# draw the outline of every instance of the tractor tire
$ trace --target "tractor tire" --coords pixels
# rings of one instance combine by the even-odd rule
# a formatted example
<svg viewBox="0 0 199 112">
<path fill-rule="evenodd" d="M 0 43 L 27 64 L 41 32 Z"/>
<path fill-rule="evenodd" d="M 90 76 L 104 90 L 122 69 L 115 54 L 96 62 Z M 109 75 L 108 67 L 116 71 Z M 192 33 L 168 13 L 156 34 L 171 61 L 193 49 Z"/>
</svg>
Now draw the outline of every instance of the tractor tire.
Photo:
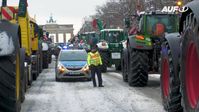
<svg viewBox="0 0 199 112">
<path fill-rule="evenodd" d="M 24 74 L 25 78 L 25 93 L 27 91 L 28 87 L 28 68 L 27 64 L 24 68 L 24 70 L 25 76 Z"/>
<path fill-rule="evenodd" d="M 86 78 L 86 81 L 92 81 L 92 78 Z"/>
<path fill-rule="evenodd" d="M 116 64 L 115 67 L 117 71 L 121 71 L 121 64 Z"/>
<path fill-rule="evenodd" d="M 47 69 L 48 67 L 49 62 L 48 61 L 48 53 L 47 52 L 43 52 L 43 69 Z"/>
<path fill-rule="evenodd" d="M 20 112 L 21 106 L 21 101 L 20 94 L 21 94 L 20 90 L 21 86 L 20 75 L 20 50 L 19 46 L 18 37 L 15 38 L 17 39 L 13 39 L 15 43 L 14 42 L 16 51 L 11 55 L 9 56 L 0 57 L 0 93 L 0 108 L 2 112 Z"/>
<path fill-rule="evenodd" d="M 101 71 L 102 73 L 106 73 L 107 71 L 107 67 L 104 63 L 101 67 Z"/>
<path fill-rule="evenodd" d="M 28 65 L 27 69 L 28 71 L 28 85 L 31 86 L 33 81 L 33 77 L 31 72 L 32 70 L 31 69 L 31 65 Z"/>
<path fill-rule="evenodd" d="M 41 68 L 40 70 L 41 63 L 40 54 L 39 53 L 37 54 L 38 58 L 38 77 L 41 72 Z"/>
<path fill-rule="evenodd" d="M 37 55 L 37 78 L 39 76 L 40 72 L 40 64 L 39 53 Z"/>
<path fill-rule="evenodd" d="M 32 73 L 32 78 L 34 82 L 37 78 L 37 74 L 36 73 Z"/>
<path fill-rule="evenodd" d="M 34 73 L 32 73 L 32 77 L 33 81 L 37 80 L 37 78 L 39 75 L 39 60 L 37 55 L 36 64 L 34 65 L 32 65 L 32 67 L 35 66 L 34 69 L 35 67 Z"/>
<path fill-rule="evenodd" d="M 37 78 L 39 76 L 40 72 L 40 64 L 39 53 L 37 55 Z"/>
<path fill-rule="evenodd" d="M 184 22 L 186 26 L 182 26 L 184 27 L 184 29 L 182 37 L 182 48 L 181 61 L 180 78 L 181 84 L 182 100 L 182 104 L 184 108 L 184 111 L 189 112 L 199 112 L 199 68 L 198 70 L 199 62 L 199 37 L 198 39 L 199 33 L 198 26 L 199 24 L 193 13 L 189 13 L 191 14 L 188 14 L 185 21 Z"/>
<path fill-rule="evenodd" d="M 122 74 L 123 80 L 124 82 L 128 82 L 128 74 L 127 67 L 128 59 L 127 61 L 128 57 L 127 58 L 128 54 L 126 53 L 128 53 L 126 49 L 125 49 L 122 54 L 121 65 L 122 70 L 121 68 L 122 72 Z"/>
<path fill-rule="evenodd" d="M 39 62 L 39 73 L 42 73 L 42 69 L 43 69 L 42 65 L 43 65 L 41 56 L 43 55 L 40 55 Z"/>
<path fill-rule="evenodd" d="M 179 64 L 175 67 L 174 62 L 175 61 L 179 62 L 177 61 L 179 60 L 173 60 L 172 55 L 172 51 L 171 53 L 170 47 L 167 41 L 165 41 L 162 45 L 162 49 L 163 49 L 161 53 L 161 68 L 160 66 L 161 73 L 160 82 L 161 86 L 161 90 L 162 102 L 165 110 L 169 112 L 182 112 L 183 110 L 182 106 L 181 105 L 181 100 L 180 85 L 179 78 L 178 73 L 179 75 L 178 69 L 176 70 L 175 68 L 179 68 Z"/>
<path fill-rule="evenodd" d="M 26 76 L 25 71 L 24 63 L 25 61 L 25 50 L 26 49 L 22 48 L 20 50 L 20 68 L 21 82 L 21 101 L 22 103 L 25 99 L 25 92 L 26 90 L 25 91 L 26 87 L 26 78 L 25 74 Z"/>
<path fill-rule="evenodd" d="M 52 55 L 50 50 L 48 53 L 48 63 L 50 64 L 52 61 Z"/>
<path fill-rule="evenodd" d="M 39 59 L 39 73 L 41 73 L 43 68 L 42 66 L 43 64 L 43 60 L 42 59 L 43 55 L 41 49 L 42 51 L 42 44 L 40 42 L 39 47 L 39 55 L 38 53 Z"/>
<path fill-rule="evenodd" d="M 0 76 L 1 74 L 0 83 L 0 107 L 2 111 L 9 112 L 19 112 L 21 103 L 21 99 L 20 97 L 21 95 L 20 88 L 16 87 L 16 75 L 15 77 L 16 72 L 19 71 L 17 75 L 19 75 L 20 70 L 19 70 L 20 68 L 18 67 L 18 70 L 16 70 L 17 66 L 20 66 L 19 59 L 16 64 L 12 64 L 17 60 L 14 54 L 13 56 L 12 56 L 4 57 L 0 57 Z M 16 91 L 18 91 L 18 97 L 17 99 Z M 20 77 L 18 76 L 17 76 L 18 78 Z M 20 83 L 19 81 L 18 83 Z M 19 55 L 18 56 L 19 58 Z"/>
<path fill-rule="evenodd" d="M 62 80 L 56 76 L 58 75 L 55 75 L 55 80 L 56 82 L 60 82 Z"/>
<path fill-rule="evenodd" d="M 101 70 L 103 73 L 107 72 L 108 62 L 109 64 L 109 58 L 110 60 L 108 52 L 104 51 L 100 51 L 100 54 L 102 59 L 102 63 Z"/>
<path fill-rule="evenodd" d="M 130 60 L 129 67 L 130 67 L 129 70 L 130 74 L 128 76 L 128 82 L 130 86 L 141 87 L 143 87 L 147 85 L 148 79 L 148 60 L 149 60 L 147 55 L 146 52 L 147 51 L 142 51 L 138 50 L 130 49 L 130 55 L 129 60 L 130 58 L 129 62 Z"/>
<path fill-rule="evenodd" d="M 42 58 L 40 57 L 40 60 L 39 60 L 39 73 L 42 73 L 42 69 L 44 68 L 42 66 L 44 64 L 42 63 Z M 41 55 L 40 55 L 41 56 Z"/>
</svg>

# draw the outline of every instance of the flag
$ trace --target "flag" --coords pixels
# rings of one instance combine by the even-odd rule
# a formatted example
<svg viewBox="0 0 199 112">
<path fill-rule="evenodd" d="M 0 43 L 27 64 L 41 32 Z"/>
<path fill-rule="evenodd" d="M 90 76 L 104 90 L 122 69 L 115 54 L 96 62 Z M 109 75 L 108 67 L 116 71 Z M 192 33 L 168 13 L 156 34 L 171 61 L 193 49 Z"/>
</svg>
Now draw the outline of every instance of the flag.
<svg viewBox="0 0 199 112">
<path fill-rule="evenodd" d="M 103 29 L 103 25 L 101 20 L 99 19 L 97 19 L 97 25 L 99 30 L 102 30 Z"/>
<path fill-rule="evenodd" d="M 92 23 L 93 28 L 96 29 L 97 29 L 97 19 L 94 19 Z"/>
<path fill-rule="evenodd" d="M 97 29 L 98 27 L 98 30 L 102 30 L 103 28 L 103 24 L 101 20 L 99 19 L 95 19 L 92 21 L 92 25 L 94 29 Z"/>
</svg>

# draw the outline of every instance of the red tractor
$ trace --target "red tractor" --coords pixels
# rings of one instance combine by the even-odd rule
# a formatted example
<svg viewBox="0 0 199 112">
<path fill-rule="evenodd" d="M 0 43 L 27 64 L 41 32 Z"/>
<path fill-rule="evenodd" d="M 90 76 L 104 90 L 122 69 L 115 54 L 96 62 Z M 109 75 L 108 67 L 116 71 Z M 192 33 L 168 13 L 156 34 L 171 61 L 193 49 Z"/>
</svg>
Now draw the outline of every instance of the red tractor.
<svg viewBox="0 0 199 112">
<path fill-rule="evenodd" d="M 187 10 L 182 13 L 179 25 L 179 33 L 175 33 L 167 35 L 163 44 L 162 43 L 161 58 L 161 85 L 163 104 L 165 109 L 170 112 L 179 112 L 183 111 L 188 112 L 199 112 L 199 1 L 195 0 L 184 6 Z"/>
</svg>

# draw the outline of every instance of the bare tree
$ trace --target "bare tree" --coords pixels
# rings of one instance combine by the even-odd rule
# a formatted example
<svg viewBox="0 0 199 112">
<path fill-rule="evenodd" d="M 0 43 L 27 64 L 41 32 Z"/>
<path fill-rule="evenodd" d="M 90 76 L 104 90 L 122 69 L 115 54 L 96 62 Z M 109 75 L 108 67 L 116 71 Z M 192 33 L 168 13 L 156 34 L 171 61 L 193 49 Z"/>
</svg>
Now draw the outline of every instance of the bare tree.
<svg viewBox="0 0 199 112">
<path fill-rule="evenodd" d="M 118 28 L 116 27 L 124 28 L 124 21 L 123 23 L 124 18 L 131 17 L 131 16 L 136 14 L 141 11 L 152 10 L 163 10 L 161 9 L 165 6 L 172 6 L 176 4 L 176 0 L 108 0 L 105 4 L 96 7 L 96 14 L 90 16 L 92 19 L 97 18 L 103 21 L 104 25 L 105 23 L 107 27 L 105 28 Z M 92 27 L 92 23 L 91 21 L 89 26 L 88 24 L 87 26 L 88 22 L 83 25 L 85 30 L 85 26 L 90 27 Z M 186 2 L 191 0 L 183 0 L 186 1 Z M 94 29 L 89 28 L 92 30 Z M 87 29 L 89 29 L 88 27 Z"/>
</svg>

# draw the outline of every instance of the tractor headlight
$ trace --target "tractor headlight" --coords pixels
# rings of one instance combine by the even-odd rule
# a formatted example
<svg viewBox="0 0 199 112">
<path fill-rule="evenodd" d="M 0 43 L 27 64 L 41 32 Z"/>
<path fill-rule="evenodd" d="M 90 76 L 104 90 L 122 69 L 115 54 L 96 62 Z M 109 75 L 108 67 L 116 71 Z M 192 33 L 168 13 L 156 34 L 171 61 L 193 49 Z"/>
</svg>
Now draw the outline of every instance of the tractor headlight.
<svg viewBox="0 0 199 112">
<path fill-rule="evenodd" d="M 142 35 L 136 35 L 135 38 L 139 40 L 144 40 L 146 38 Z"/>
</svg>

